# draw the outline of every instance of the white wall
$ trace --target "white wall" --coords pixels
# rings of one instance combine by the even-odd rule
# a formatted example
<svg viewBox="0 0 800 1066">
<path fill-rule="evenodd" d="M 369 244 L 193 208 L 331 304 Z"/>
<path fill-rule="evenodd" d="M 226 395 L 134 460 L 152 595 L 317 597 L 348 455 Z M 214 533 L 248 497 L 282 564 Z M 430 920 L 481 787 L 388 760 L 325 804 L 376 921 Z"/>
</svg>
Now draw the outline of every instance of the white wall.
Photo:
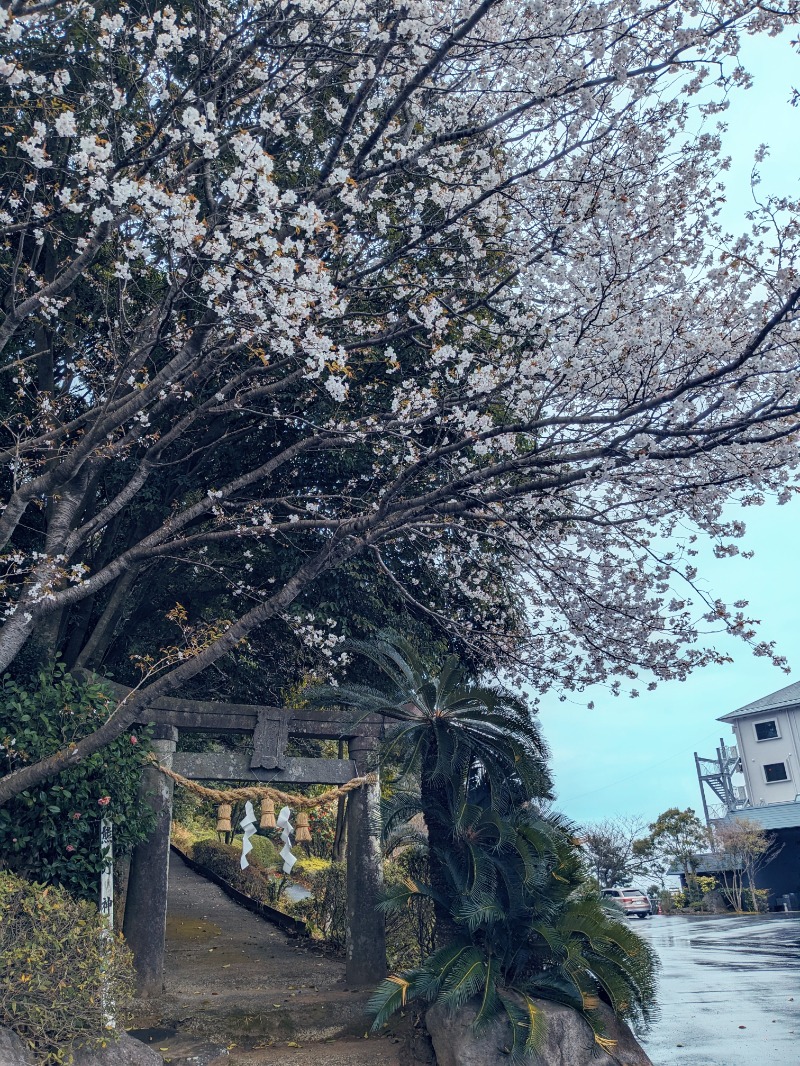
<svg viewBox="0 0 800 1066">
<path fill-rule="evenodd" d="M 800 748 L 800 708 L 756 714 L 736 720 L 733 726 L 741 758 L 748 794 L 753 805 L 792 802 L 800 791 L 800 764 L 797 759 Z M 788 775 L 788 781 L 767 782 L 765 778 L 764 765 L 784 762 Z M 776 721 L 779 737 L 760 741 L 756 738 L 755 725 L 760 722 Z"/>
</svg>

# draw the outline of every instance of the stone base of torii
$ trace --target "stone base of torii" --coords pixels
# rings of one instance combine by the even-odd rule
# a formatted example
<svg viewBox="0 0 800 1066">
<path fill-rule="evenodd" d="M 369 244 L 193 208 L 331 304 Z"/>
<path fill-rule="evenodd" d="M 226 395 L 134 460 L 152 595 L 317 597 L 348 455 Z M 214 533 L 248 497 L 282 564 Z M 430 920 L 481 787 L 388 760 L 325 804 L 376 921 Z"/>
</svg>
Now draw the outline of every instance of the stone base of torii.
<svg viewBox="0 0 800 1066">
<path fill-rule="evenodd" d="M 146 712 L 153 728 L 153 751 L 160 763 L 191 779 L 260 782 L 282 787 L 305 784 L 341 785 L 355 777 L 372 772 L 383 723 L 377 716 L 352 722 L 343 711 L 313 711 L 163 698 Z M 127 893 L 123 931 L 134 957 L 139 997 L 154 997 L 162 993 L 173 788 L 173 781 L 154 767 L 144 768 L 140 794 L 153 809 L 157 820 L 151 835 L 133 851 Z M 346 982 L 351 988 L 375 985 L 386 976 L 385 919 L 376 907 L 383 887 L 382 861 L 379 832 L 380 786 L 377 780 L 350 792 L 347 807 L 347 925 Z M 242 753 L 176 753 L 179 732 L 251 733 L 255 742 L 252 757 Z M 295 758 L 285 755 L 285 745 L 291 736 L 348 741 L 348 759 Z"/>
</svg>

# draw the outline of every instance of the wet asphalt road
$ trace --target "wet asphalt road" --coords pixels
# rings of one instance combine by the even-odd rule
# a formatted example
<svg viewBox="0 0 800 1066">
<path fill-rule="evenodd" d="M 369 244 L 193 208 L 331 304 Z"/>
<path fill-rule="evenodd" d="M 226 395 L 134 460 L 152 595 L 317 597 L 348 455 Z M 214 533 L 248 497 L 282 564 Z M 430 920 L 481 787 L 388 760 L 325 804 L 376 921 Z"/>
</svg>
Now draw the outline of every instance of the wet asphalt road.
<svg viewBox="0 0 800 1066">
<path fill-rule="evenodd" d="M 656 916 L 646 921 L 631 919 L 631 925 L 649 941 L 661 958 L 660 1015 L 649 1032 L 639 1037 L 655 1066 L 800 1066 L 800 914 L 752 917 L 674 917 Z"/>
</svg>

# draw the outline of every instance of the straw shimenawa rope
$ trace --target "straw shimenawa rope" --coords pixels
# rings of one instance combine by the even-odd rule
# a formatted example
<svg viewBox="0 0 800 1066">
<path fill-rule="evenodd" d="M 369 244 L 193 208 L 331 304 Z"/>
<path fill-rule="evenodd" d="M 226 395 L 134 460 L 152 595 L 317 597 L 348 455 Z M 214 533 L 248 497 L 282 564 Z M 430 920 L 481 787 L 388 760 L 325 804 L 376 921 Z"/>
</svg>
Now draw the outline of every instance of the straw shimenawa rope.
<svg viewBox="0 0 800 1066">
<path fill-rule="evenodd" d="M 193 781 L 162 765 L 155 756 L 150 755 L 149 760 L 156 768 L 181 786 L 199 796 L 217 803 L 233 803 L 239 800 L 256 800 L 267 798 L 278 801 L 297 810 L 307 810 L 330 803 L 358 788 L 378 781 L 377 774 L 371 774 L 354 778 L 339 787 L 327 791 L 319 796 L 311 797 L 287 793 L 267 785 L 260 785 L 231 789 L 212 789 Z"/>
</svg>

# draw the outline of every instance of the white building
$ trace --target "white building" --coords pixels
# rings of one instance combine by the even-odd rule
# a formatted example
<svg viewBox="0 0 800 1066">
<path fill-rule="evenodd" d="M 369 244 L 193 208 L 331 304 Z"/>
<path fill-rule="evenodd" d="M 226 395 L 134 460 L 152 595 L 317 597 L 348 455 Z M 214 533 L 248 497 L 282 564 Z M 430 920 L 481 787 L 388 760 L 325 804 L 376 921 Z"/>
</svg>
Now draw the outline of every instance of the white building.
<svg viewBox="0 0 800 1066">
<path fill-rule="evenodd" d="M 752 807 L 775 804 L 796 803 L 800 798 L 800 765 L 797 760 L 800 749 L 800 682 L 797 682 L 721 717 L 717 720 L 731 724 L 740 758 L 736 769 L 743 775 L 746 805 Z"/>
<path fill-rule="evenodd" d="M 780 905 L 780 899 L 800 900 L 800 713 L 800 681 L 722 716 L 718 720 L 732 726 L 736 744 L 728 745 L 722 739 L 715 758 L 695 756 L 703 806 L 707 824 L 739 818 L 755 822 L 768 832 L 780 846 L 779 854 L 757 876 L 757 886 L 769 889 L 771 906 Z"/>
</svg>

